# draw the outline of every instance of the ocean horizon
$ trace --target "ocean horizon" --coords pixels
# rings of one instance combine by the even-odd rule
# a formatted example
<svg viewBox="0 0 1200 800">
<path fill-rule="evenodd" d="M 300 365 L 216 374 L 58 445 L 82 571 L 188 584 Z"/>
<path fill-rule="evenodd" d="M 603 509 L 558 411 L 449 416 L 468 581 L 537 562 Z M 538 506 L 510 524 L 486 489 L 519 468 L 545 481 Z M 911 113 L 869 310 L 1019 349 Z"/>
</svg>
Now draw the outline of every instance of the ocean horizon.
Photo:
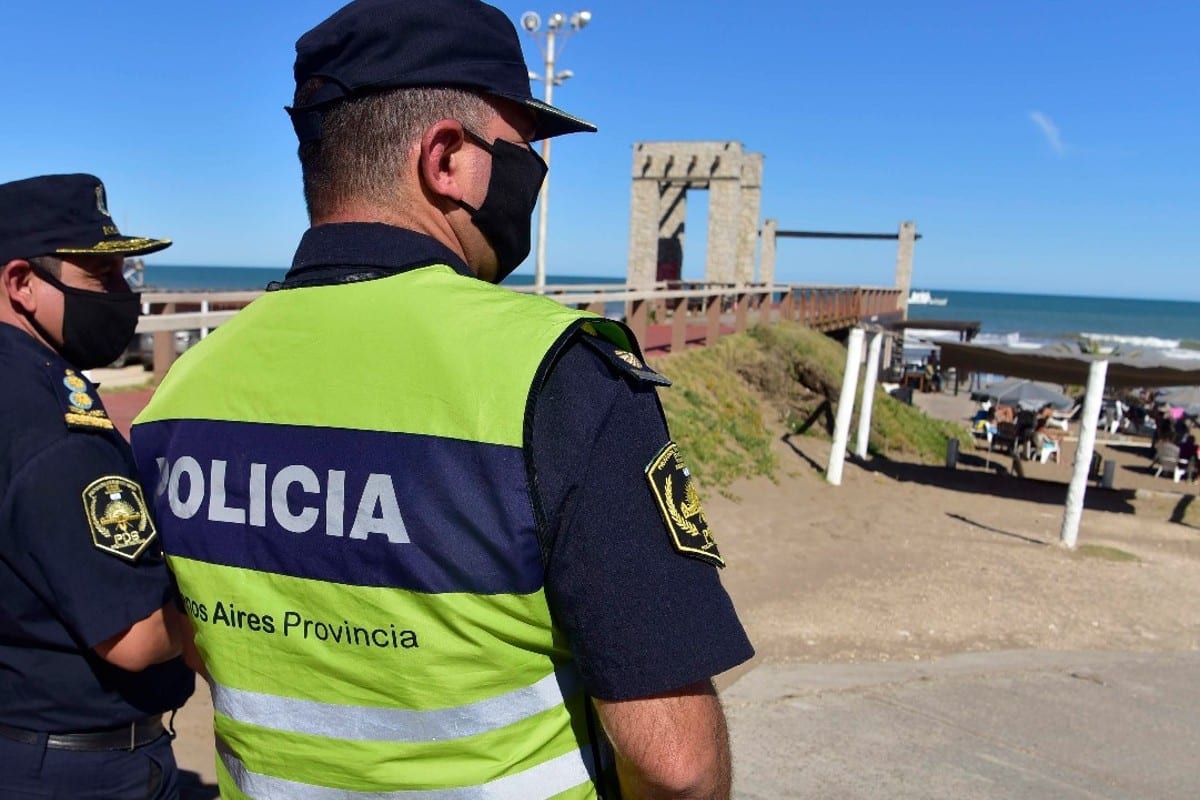
<svg viewBox="0 0 1200 800">
<path fill-rule="evenodd" d="M 1087 338 L 1102 346 L 1135 347 L 1176 351 L 1179 356 L 1200 357 L 1200 302 L 1030 293 L 927 289 L 934 297 L 946 299 L 946 305 L 910 305 L 909 318 L 915 320 L 978 322 L 982 328 L 978 342 L 1033 345 Z M 288 267 L 196 266 L 145 264 L 143 285 L 146 290 L 175 291 L 209 291 L 263 289 L 270 281 L 282 279 Z M 573 285 L 601 283 L 622 284 L 626 277 L 562 275 L 548 274 L 548 284 Z M 517 273 L 507 278 L 504 285 L 525 286 L 533 284 L 533 275 Z M 917 336 L 939 336 L 934 330 L 912 332 Z"/>
<path fill-rule="evenodd" d="M 945 298 L 946 305 L 909 305 L 909 321 L 959 321 L 978 322 L 981 327 L 976 342 L 1015 345 L 1042 345 L 1065 341 L 1089 340 L 1100 347 L 1137 348 L 1163 350 L 1182 357 L 1200 357 L 1200 302 L 1060 295 L 929 289 L 934 298 Z M 913 333 L 938 338 L 932 329 Z"/>
</svg>

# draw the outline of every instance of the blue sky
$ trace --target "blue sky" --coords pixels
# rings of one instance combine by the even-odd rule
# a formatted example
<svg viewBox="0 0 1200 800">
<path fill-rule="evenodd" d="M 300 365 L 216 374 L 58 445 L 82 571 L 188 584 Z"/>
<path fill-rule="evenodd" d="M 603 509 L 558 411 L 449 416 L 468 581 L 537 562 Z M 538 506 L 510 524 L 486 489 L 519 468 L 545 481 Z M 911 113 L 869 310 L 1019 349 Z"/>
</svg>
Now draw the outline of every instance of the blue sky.
<svg viewBox="0 0 1200 800">
<path fill-rule="evenodd" d="M 555 104 L 597 123 L 601 132 L 554 140 L 547 270 L 553 274 L 623 276 L 627 267 L 632 143 L 657 140 L 734 140 L 765 156 L 762 213 L 786 229 L 893 232 L 901 220 L 913 219 L 924 237 L 915 250 L 914 285 L 921 287 L 1200 300 L 1200 4 L 1117 0 L 1014 2 L 685 3 L 597 0 L 589 5 L 498 4 L 516 21 L 522 12 L 592 11 L 592 24 L 568 42 L 558 62 L 576 76 L 555 91 Z M 324 0 L 212 0 L 202 3 L 9 0 L 5 3 L 0 182 L 46 172 L 90 171 L 105 179 L 114 216 L 126 232 L 174 238 L 176 246 L 153 258 L 158 264 L 286 266 L 305 226 L 294 139 L 287 117 L 295 39 L 341 4 Z M 894 280 L 894 247 L 886 242 L 823 242 L 781 240 L 776 277 L 783 281 L 888 285 Z M 703 278 L 704 193 L 689 195 L 687 277 Z M 530 67 L 541 72 L 541 57 L 531 38 L 521 35 Z"/>
</svg>

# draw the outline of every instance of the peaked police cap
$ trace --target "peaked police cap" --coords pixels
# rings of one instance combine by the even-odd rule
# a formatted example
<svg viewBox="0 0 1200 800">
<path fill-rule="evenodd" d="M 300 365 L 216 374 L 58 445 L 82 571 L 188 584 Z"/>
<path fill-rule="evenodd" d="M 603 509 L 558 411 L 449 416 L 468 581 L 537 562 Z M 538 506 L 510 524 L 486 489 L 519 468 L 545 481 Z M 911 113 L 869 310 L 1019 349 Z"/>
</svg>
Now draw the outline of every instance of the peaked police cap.
<svg viewBox="0 0 1200 800">
<path fill-rule="evenodd" d="M 457 87 L 516 102 L 533 112 L 536 140 L 576 132 L 595 132 L 596 126 L 534 98 L 516 30 L 502 11 L 478 0 L 354 0 L 297 40 L 294 73 L 297 89 L 316 77 L 325 82 L 304 105 L 288 109 L 301 143 L 320 139 L 321 113 L 330 105 L 341 100 L 402 87 Z"/>
<path fill-rule="evenodd" d="M 41 176 L 0 184 L 0 265 L 12 259 L 56 255 L 86 254 L 136 256 L 155 252 L 170 246 L 171 240 L 122 235 L 108 210 L 105 188 L 99 178 L 86 174 L 58 174 Z"/>
</svg>

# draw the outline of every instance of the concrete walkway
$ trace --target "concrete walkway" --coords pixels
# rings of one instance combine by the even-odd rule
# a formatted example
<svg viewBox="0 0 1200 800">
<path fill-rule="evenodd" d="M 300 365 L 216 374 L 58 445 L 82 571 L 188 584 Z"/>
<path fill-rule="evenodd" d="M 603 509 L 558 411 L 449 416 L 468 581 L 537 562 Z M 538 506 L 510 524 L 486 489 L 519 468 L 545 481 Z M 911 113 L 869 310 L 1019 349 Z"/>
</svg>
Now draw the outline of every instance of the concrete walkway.
<svg viewBox="0 0 1200 800">
<path fill-rule="evenodd" d="M 916 800 L 1072 800 L 1084 798 L 1114 800 L 1193 800 L 1200 796 L 1200 653 L 1148 654 L 1023 652 L 967 654 L 928 663 L 837 665 L 761 665 L 723 693 L 731 728 L 736 772 L 734 796 L 740 800 L 810 798 Z"/>
</svg>

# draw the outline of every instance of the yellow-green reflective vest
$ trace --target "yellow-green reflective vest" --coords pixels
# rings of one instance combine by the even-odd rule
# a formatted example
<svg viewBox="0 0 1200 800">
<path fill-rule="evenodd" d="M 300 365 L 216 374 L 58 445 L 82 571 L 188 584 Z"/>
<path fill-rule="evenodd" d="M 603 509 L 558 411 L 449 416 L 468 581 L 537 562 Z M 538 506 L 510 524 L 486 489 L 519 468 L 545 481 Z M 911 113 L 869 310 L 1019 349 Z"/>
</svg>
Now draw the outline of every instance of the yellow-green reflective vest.
<svg viewBox="0 0 1200 800">
<path fill-rule="evenodd" d="M 555 352 L 579 326 L 629 349 L 633 345 L 624 328 L 541 297 L 521 295 L 433 266 L 367 282 L 285 290 L 264 295 L 182 358 L 135 422 L 132 440 L 154 503 L 165 549 L 183 595 L 212 684 L 220 787 L 225 798 L 577 798 L 596 797 L 584 696 L 565 637 L 552 623 L 543 589 L 544 574 L 527 469 L 526 432 L 533 400 Z"/>
</svg>

